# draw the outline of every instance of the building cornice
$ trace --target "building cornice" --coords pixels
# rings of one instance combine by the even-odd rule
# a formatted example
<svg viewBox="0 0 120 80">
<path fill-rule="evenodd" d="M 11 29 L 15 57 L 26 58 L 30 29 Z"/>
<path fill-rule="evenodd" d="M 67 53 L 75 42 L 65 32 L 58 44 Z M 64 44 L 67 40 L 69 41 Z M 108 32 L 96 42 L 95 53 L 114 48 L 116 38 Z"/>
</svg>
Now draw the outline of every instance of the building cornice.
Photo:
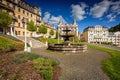
<svg viewBox="0 0 120 80">
<path fill-rule="evenodd" d="M 14 9 L 9 7 L 9 6 L 6 5 L 0 2 L 0 7 L 1 7 L 10 11 L 14 12 Z"/>
<path fill-rule="evenodd" d="M 20 1 L 16 2 L 13 0 L 6 0 L 11 3 L 12 3 L 17 6 L 30 12 L 40 17 L 40 14 L 35 12 L 35 7 L 37 11 L 38 9 L 40 13 L 40 11 L 37 7 L 33 6 L 32 6 L 23 0 L 18 0 Z"/>
</svg>

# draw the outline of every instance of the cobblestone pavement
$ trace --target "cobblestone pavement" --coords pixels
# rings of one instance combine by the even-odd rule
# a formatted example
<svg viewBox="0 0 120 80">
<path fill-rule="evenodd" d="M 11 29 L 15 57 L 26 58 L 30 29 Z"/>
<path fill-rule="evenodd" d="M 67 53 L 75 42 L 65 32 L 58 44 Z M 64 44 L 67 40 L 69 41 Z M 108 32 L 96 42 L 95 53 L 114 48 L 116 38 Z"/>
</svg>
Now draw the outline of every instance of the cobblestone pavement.
<svg viewBox="0 0 120 80">
<path fill-rule="evenodd" d="M 45 57 L 49 57 L 55 59 L 57 59 L 60 63 L 61 69 L 62 67 L 62 72 L 60 78 L 59 76 L 59 80 L 109 80 L 109 79 L 106 74 L 102 71 L 101 66 L 101 61 L 109 57 L 109 55 L 104 52 L 99 51 L 94 49 L 89 48 L 87 52 L 81 53 L 83 52 L 79 53 L 71 53 L 73 54 L 68 53 L 64 53 L 54 52 L 48 50 L 44 50 L 46 49 L 44 48 L 39 49 L 41 48 L 38 49 L 34 49 L 31 51 Z"/>
</svg>

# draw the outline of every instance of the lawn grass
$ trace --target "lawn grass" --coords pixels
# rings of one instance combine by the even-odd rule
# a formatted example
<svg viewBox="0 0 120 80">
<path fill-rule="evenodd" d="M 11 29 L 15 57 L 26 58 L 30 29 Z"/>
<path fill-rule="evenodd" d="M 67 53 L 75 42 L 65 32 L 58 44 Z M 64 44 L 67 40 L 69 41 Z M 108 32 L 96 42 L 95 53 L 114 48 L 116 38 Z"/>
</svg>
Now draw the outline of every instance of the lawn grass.
<svg viewBox="0 0 120 80">
<path fill-rule="evenodd" d="M 19 50 L 23 50 L 24 49 L 24 42 L 22 42 L 13 37 L 8 35 L 2 35 L 2 36 L 0 35 L 0 52 L 9 52 L 9 51 L 15 51 L 15 50 L 18 50 L 19 51 Z M 9 39 L 8 36 L 9 36 Z M 11 37 L 11 38 L 10 37 Z M 12 38 L 12 39 L 11 39 Z"/>
<path fill-rule="evenodd" d="M 111 57 L 107 59 L 102 62 L 102 66 L 103 70 L 107 73 L 111 80 L 120 80 L 120 51 L 115 50 L 107 48 L 97 46 L 90 44 L 86 44 L 91 48 L 92 48 L 106 52 L 110 54 L 111 56 Z"/>
<path fill-rule="evenodd" d="M 53 38 L 39 38 L 40 41 L 44 43 L 47 41 L 49 45 L 50 44 L 58 44 L 58 40 Z M 59 43 L 62 43 L 63 41 L 64 40 L 59 40 Z"/>
<path fill-rule="evenodd" d="M 0 34 L 0 36 L 6 37 L 6 38 L 19 42 L 23 42 L 21 40 L 17 39 L 17 38 L 10 35 L 8 35 Z"/>
<path fill-rule="evenodd" d="M 15 43 L 13 42 L 10 41 L 12 40 L 8 40 L 2 37 L 0 37 L 0 52 L 6 52 L 11 51 L 15 49 Z"/>
</svg>

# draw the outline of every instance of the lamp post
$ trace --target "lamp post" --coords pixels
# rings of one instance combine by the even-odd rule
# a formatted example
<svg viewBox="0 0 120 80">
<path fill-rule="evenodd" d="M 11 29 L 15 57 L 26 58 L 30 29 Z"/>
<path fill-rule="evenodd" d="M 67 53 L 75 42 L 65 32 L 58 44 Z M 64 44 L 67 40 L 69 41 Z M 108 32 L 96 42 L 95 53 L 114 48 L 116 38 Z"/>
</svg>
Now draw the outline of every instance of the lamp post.
<svg viewBox="0 0 120 80">
<path fill-rule="evenodd" d="M 57 37 L 58 35 L 58 45 L 59 43 L 59 27 L 57 27 L 58 32 Z"/>
<path fill-rule="evenodd" d="M 60 41 L 59 36 L 59 29 L 58 32 L 58 45 L 59 43 L 59 39 Z"/>
<path fill-rule="evenodd" d="M 26 26 L 27 21 L 28 22 L 27 18 L 23 18 L 23 21 L 25 29 L 25 40 L 24 51 L 27 52 L 28 51 L 27 48 L 27 39 L 26 35 L 27 37 Z"/>
</svg>

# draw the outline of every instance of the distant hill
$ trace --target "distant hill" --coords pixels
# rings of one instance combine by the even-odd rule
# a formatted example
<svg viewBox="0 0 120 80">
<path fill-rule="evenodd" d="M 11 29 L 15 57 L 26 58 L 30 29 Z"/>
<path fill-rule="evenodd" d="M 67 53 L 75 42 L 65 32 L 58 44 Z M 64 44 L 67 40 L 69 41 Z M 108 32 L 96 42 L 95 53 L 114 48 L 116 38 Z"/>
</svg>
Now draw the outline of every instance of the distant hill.
<svg viewBox="0 0 120 80">
<path fill-rule="evenodd" d="M 109 31 L 110 32 L 115 32 L 120 31 L 120 22 L 119 24 L 115 26 L 110 28 Z"/>
</svg>

